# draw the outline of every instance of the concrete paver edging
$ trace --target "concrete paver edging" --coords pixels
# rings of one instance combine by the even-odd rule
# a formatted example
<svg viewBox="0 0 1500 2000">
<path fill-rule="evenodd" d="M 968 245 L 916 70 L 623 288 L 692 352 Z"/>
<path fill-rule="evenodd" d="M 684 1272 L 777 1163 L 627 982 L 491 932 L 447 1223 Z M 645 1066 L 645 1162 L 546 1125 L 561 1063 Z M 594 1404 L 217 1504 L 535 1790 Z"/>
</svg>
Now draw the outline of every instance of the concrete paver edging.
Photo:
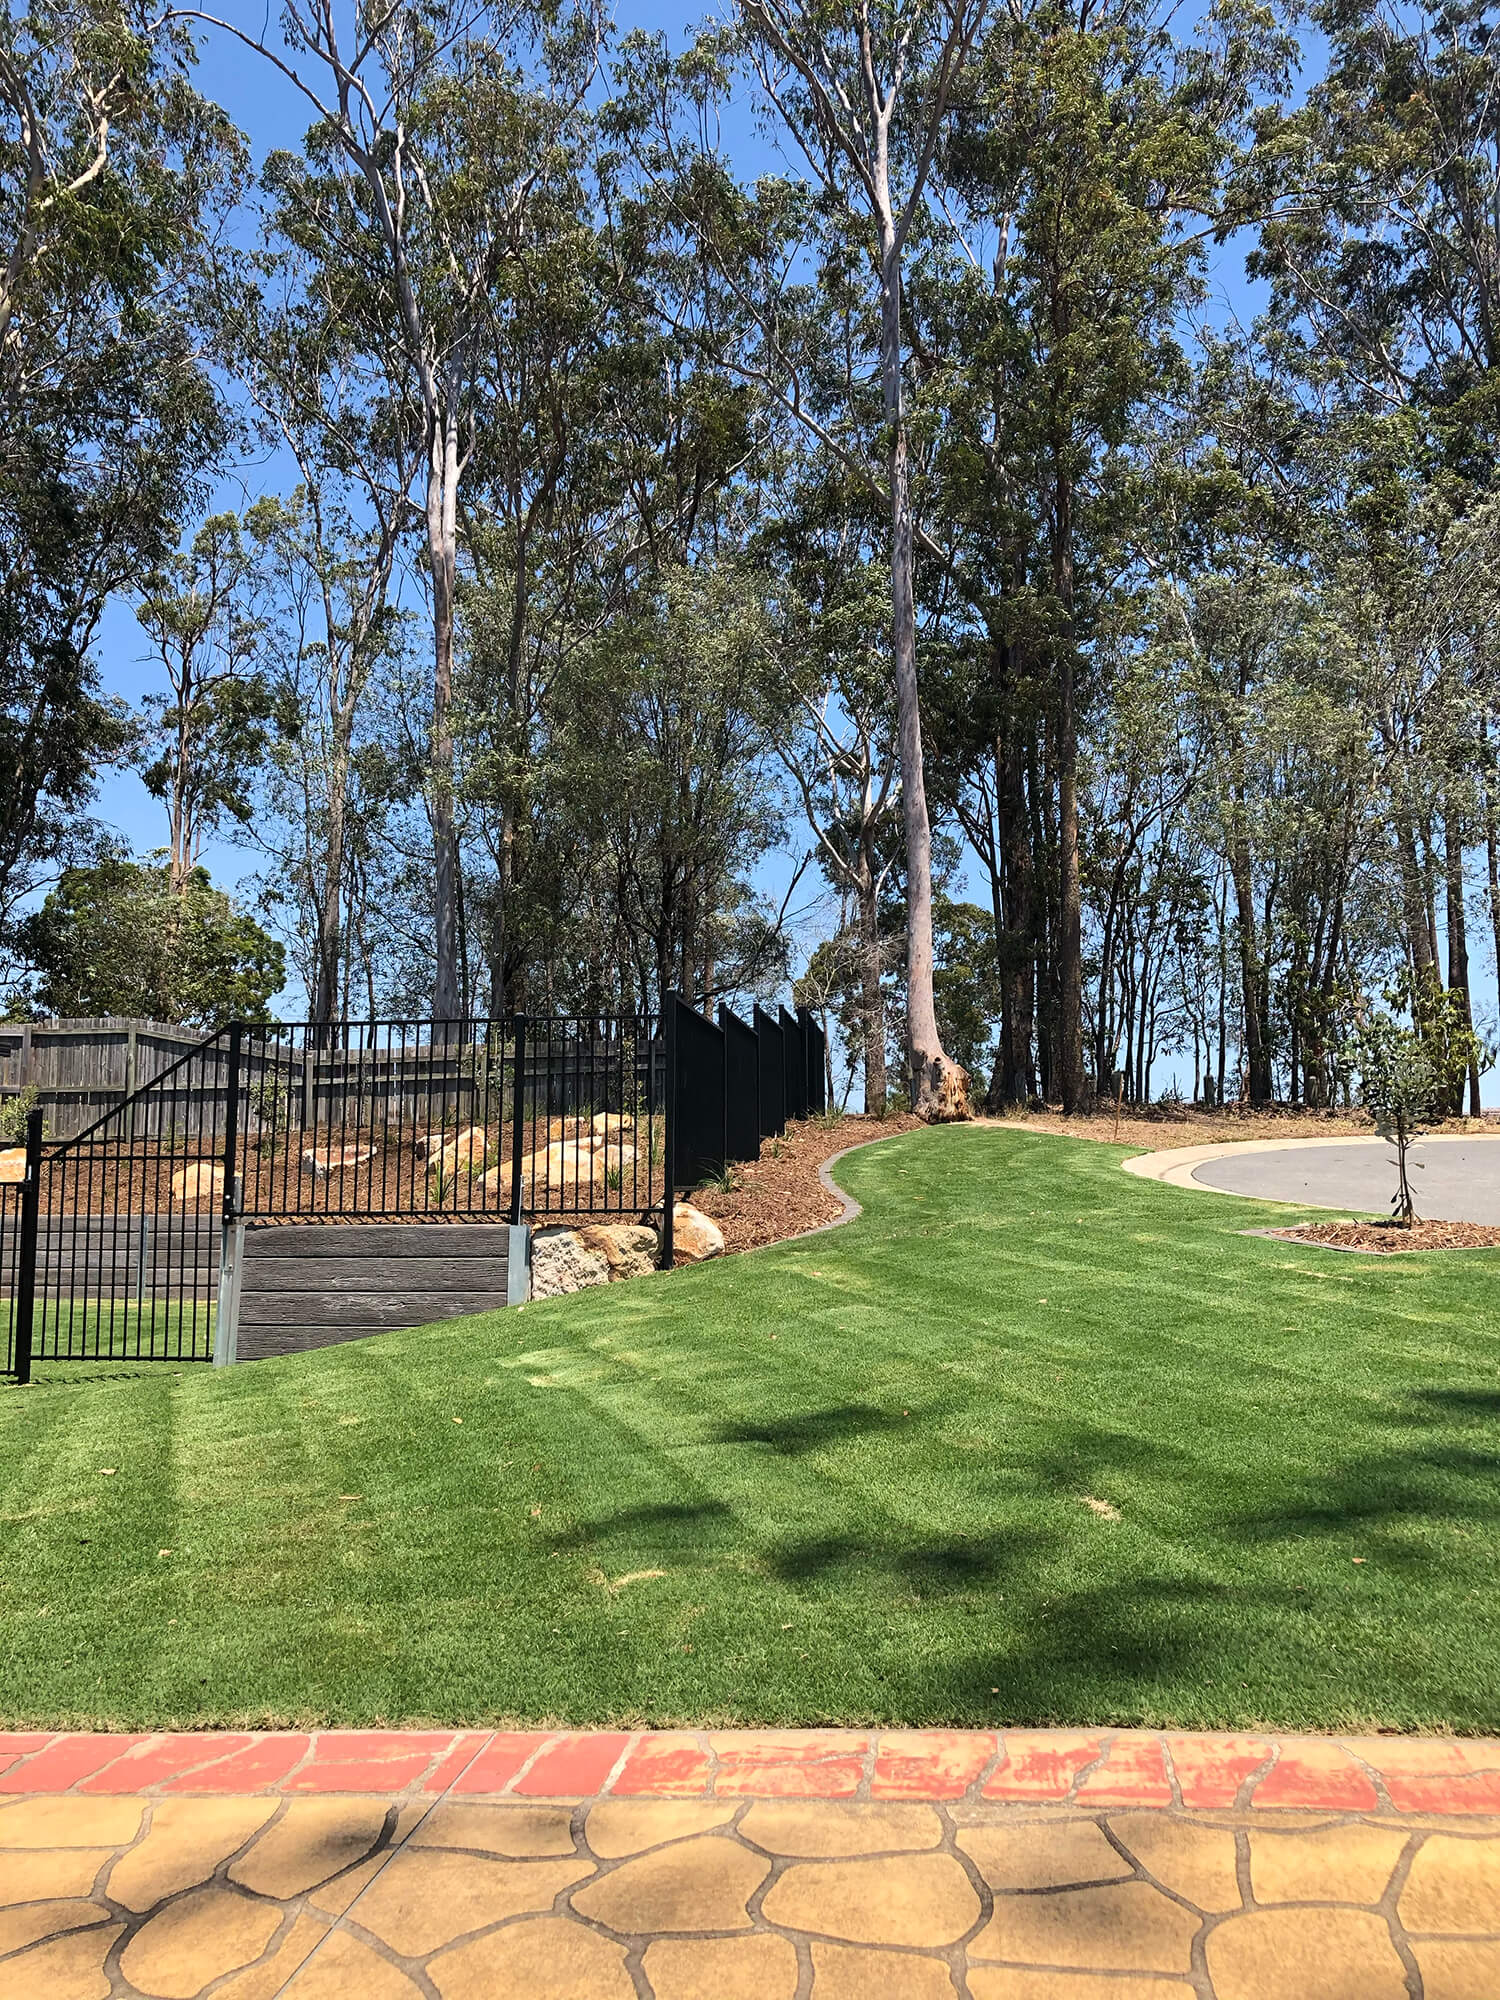
<svg viewBox="0 0 1500 2000">
<path fill-rule="evenodd" d="M 1135 1731 L 464 1732 L 403 1730 L 107 1736 L 0 1734 L 0 2000 L 728 2000 L 1413 2000 L 1486 2000 L 1500 1991 L 1500 1742 L 1447 1739 L 1325 1739 Z"/>
<path fill-rule="evenodd" d="M 886 1800 L 906 1798 L 1127 1806 L 1500 1814 L 1500 1739 L 1392 1736 L 1320 1737 L 1098 1729 L 625 1731 L 399 1729 L 112 1734 L 35 1731 L 0 1733 L 0 1797 L 352 1794 L 723 1799 L 755 1796 Z"/>
</svg>

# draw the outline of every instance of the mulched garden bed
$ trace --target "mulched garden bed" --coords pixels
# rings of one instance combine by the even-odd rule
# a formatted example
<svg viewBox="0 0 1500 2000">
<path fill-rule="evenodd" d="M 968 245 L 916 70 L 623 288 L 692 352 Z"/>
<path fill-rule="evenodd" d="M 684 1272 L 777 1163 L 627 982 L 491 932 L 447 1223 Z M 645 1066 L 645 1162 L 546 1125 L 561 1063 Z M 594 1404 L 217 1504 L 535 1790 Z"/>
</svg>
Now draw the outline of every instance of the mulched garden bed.
<svg viewBox="0 0 1500 2000">
<path fill-rule="evenodd" d="M 1391 1221 L 1361 1222 L 1319 1222 L 1264 1232 L 1279 1238 L 1341 1249 L 1393 1254 L 1432 1250 L 1469 1249 L 1500 1247 L 1500 1227 L 1465 1221 L 1418 1221 L 1407 1227 Z"/>
<path fill-rule="evenodd" d="M 728 1191 L 712 1183 L 685 1198 L 719 1224 L 731 1253 L 785 1240 L 842 1216 L 844 1206 L 819 1180 L 820 1165 L 850 1146 L 914 1129 L 923 1122 L 908 1114 L 892 1115 L 880 1121 L 860 1115 L 789 1122 L 783 1138 L 763 1140 L 760 1161 L 731 1168 Z"/>
</svg>

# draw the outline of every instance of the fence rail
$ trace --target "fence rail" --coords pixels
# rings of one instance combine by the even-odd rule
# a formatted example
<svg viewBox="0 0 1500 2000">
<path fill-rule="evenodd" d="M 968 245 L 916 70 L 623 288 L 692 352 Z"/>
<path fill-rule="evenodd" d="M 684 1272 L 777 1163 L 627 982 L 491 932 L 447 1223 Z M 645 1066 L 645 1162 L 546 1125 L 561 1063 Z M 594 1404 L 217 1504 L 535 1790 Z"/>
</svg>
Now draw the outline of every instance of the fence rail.
<svg viewBox="0 0 1500 2000">
<path fill-rule="evenodd" d="M 65 1135 L 43 1137 L 45 1109 L 29 1116 L 23 1180 L 0 1181 L 0 1370 L 27 1380 L 32 1359 L 224 1360 L 224 1327 L 233 1323 L 245 1225 L 389 1221 L 493 1222 L 630 1215 L 659 1219 L 663 1263 L 671 1263 L 674 1196 L 757 1154 L 761 1138 L 826 1105 L 824 1031 L 806 1010 L 744 1022 L 722 1006 L 716 1023 L 670 994 L 660 1015 L 267 1025 L 237 1023 L 178 1050 L 132 1092 Z"/>
</svg>

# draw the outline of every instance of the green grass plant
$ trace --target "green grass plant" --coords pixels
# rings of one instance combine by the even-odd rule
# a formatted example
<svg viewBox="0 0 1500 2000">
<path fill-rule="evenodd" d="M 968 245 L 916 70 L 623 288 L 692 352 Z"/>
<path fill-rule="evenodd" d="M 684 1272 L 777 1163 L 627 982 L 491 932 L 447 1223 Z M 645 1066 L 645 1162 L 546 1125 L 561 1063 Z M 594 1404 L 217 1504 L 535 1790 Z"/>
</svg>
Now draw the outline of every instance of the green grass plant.
<svg viewBox="0 0 1500 2000">
<path fill-rule="evenodd" d="M 1353 1257 L 1242 1233 L 1287 1211 L 1138 1181 L 1118 1171 L 1124 1149 L 1008 1130 L 957 1127 L 895 1136 L 844 1160 L 838 1174 L 865 1212 L 840 1231 L 574 1297 L 240 1368 L 41 1369 L 32 1388 L 0 1390 L 0 1709 L 9 1724 L 176 1726 L 213 1723 L 1100 1724 L 1302 1729 L 1500 1729 L 1500 1254 Z"/>
</svg>

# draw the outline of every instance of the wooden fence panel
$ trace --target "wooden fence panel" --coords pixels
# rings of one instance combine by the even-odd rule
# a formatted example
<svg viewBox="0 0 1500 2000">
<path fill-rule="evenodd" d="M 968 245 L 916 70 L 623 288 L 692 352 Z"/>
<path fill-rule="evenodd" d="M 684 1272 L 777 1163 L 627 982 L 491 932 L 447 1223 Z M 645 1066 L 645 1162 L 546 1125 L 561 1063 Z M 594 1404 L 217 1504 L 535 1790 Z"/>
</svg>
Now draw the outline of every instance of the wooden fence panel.
<svg viewBox="0 0 1500 2000">
<path fill-rule="evenodd" d="M 34 1087 L 51 1138 L 70 1138 L 160 1074 L 187 1051 L 206 1039 L 200 1030 L 127 1017 L 0 1024 L 0 1100 Z M 163 1104 L 162 1114 L 170 1117 L 172 1107 Z"/>
</svg>

